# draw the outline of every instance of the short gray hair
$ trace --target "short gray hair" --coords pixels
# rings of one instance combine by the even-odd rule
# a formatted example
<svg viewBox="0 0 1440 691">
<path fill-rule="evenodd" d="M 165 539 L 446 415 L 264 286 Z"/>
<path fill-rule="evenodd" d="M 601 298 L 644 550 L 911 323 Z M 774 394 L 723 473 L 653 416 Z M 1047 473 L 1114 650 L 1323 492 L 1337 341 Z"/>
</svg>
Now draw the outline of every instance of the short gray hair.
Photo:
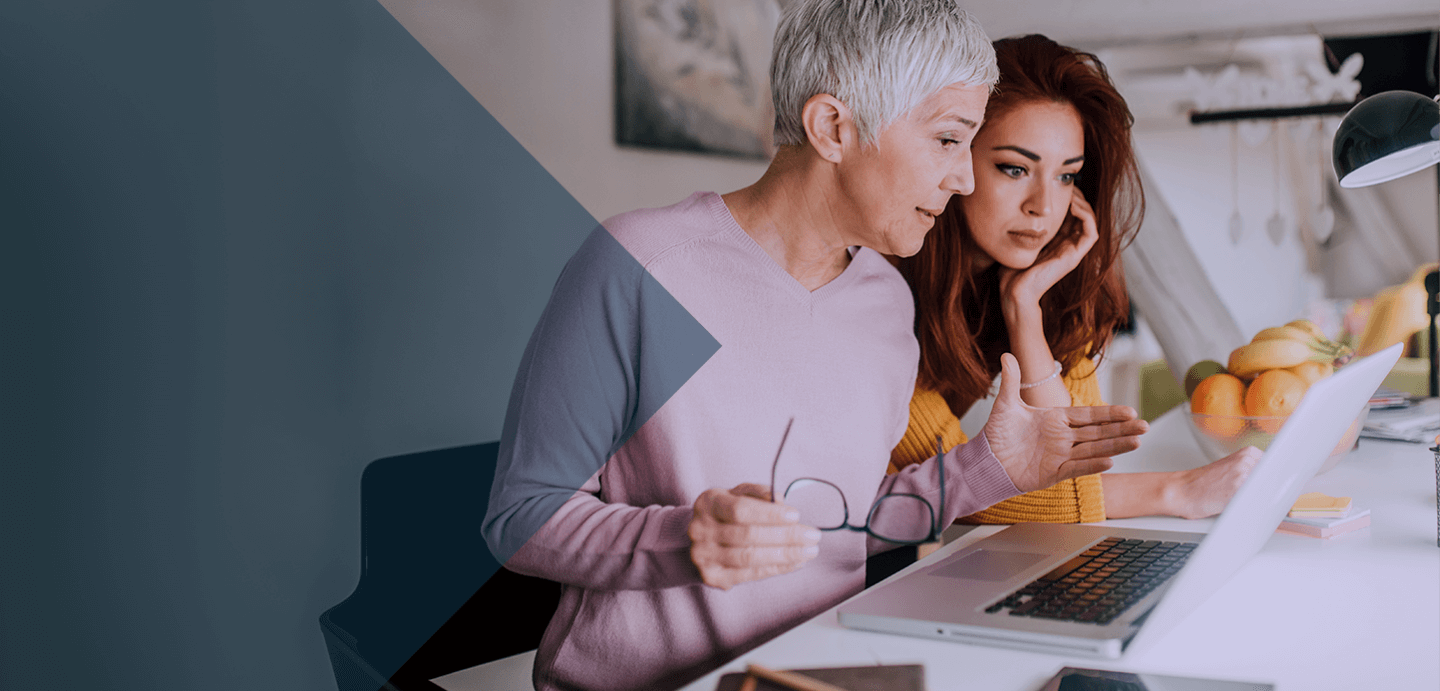
<svg viewBox="0 0 1440 691">
<path fill-rule="evenodd" d="M 805 101 L 817 94 L 828 93 L 846 104 L 854 118 L 862 144 L 872 143 L 884 128 L 937 91 L 953 83 L 993 86 L 1000 75 L 991 42 L 975 18 L 949 0 L 793 0 L 777 27 L 770 73 L 775 118 L 774 141 L 777 146 L 806 144 L 807 139 L 801 117 Z"/>
</svg>

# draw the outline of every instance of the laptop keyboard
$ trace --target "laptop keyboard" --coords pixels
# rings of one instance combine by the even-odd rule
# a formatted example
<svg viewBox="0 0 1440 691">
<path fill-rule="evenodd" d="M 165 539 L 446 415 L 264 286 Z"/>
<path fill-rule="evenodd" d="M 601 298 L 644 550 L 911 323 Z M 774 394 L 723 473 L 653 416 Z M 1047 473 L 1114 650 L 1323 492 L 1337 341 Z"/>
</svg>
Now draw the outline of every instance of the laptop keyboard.
<svg viewBox="0 0 1440 691">
<path fill-rule="evenodd" d="M 1086 623 L 1107 624 L 1177 572 L 1197 545 L 1191 543 L 1113 538 L 1105 539 L 985 610 L 992 614 L 1008 609 L 1008 615 Z"/>
</svg>

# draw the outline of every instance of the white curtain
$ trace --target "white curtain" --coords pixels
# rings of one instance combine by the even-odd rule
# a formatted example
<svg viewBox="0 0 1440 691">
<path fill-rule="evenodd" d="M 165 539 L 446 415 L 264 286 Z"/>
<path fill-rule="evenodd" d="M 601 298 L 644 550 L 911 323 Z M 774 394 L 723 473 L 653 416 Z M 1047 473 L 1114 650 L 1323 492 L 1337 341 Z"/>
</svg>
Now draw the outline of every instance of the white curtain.
<svg viewBox="0 0 1440 691">
<path fill-rule="evenodd" d="M 1342 189 L 1333 180 L 1328 186 L 1336 218 L 1334 233 L 1327 243 L 1317 246 L 1314 270 L 1325 280 L 1328 296 L 1339 298 L 1371 297 L 1380 289 L 1403 282 L 1421 264 L 1440 260 L 1440 225 L 1437 221 L 1436 168 L 1368 188 Z"/>
<path fill-rule="evenodd" d="M 1142 163 L 1140 168 L 1142 184 L 1147 191 L 1145 220 L 1135 239 L 1124 252 L 1122 259 L 1127 286 L 1136 310 L 1147 323 L 1162 348 L 1167 366 L 1180 382 L 1191 365 L 1202 360 L 1212 360 L 1225 363 L 1231 351 L 1248 341 L 1215 289 L 1155 182 Z"/>
</svg>

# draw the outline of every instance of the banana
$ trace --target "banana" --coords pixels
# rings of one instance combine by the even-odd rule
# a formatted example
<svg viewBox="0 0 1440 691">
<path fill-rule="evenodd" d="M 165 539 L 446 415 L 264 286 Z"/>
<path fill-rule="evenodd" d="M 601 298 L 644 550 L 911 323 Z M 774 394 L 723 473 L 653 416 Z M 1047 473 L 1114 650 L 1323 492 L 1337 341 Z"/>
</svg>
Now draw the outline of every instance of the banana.
<svg viewBox="0 0 1440 691">
<path fill-rule="evenodd" d="M 1330 342 L 1322 336 L 1318 337 L 1306 330 L 1288 324 L 1284 326 L 1266 328 L 1256 334 L 1252 339 L 1252 343 L 1266 340 L 1287 339 L 1313 344 L 1312 347 L 1323 345 Z"/>
<path fill-rule="evenodd" d="M 1316 324 L 1306 319 L 1297 319 L 1281 327 L 1273 327 L 1261 331 L 1252 341 L 1265 340 L 1281 337 L 1286 337 L 1311 343 L 1313 348 L 1322 352 L 1334 352 L 1338 356 L 1352 352 L 1349 347 L 1326 337 Z"/>
<path fill-rule="evenodd" d="M 1287 338 L 1278 338 L 1252 342 L 1233 351 L 1228 360 L 1227 369 L 1230 373 L 1243 379 L 1250 378 L 1266 370 L 1293 367 L 1307 361 L 1331 362 L 1336 359 L 1337 353 L 1334 349 L 1324 348 L 1316 349 L 1306 342 Z"/>
<path fill-rule="evenodd" d="M 1283 326 L 1266 328 L 1256 334 L 1252 340 L 1252 344 L 1264 341 L 1287 339 L 1303 343 L 1321 357 L 1313 358 L 1314 361 L 1334 362 L 1343 358 L 1353 352 L 1349 347 L 1328 339 L 1316 325 L 1308 320 L 1300 319 L 1291 322 Z"/>
<path fill-rule="evenodd" d="M 1300 330 L 1308 333 L 1317 340 L 1324 342 L 1329 340 L 1318 326 L 1313 322 L 1307 319 L 1297 319 L 1286 324 L 1285 326 Z"/>
<path fill-rule="evenodd" d="M 1405 283 L 1382 290 L 1375 296 L 1371 313 L 1357 346 L 1358 354 L 1363 356 L 1377 352 L 1395 343 L 1403 342 L 1415 333 L 1428 327 L 1429 319 L 1426 308 L 1427 293 L 1423 283 L 1425 275 L 1437 268 L 1434 263 L 1420 266 Z"/>
</svg>

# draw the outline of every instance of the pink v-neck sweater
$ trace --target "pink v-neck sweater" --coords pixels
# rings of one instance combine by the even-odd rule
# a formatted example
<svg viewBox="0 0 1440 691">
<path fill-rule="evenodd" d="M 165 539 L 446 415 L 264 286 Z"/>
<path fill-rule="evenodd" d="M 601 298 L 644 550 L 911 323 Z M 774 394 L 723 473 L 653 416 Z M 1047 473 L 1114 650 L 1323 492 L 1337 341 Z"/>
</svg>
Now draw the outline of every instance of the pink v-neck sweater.
<svg viewBox="0 0 1440 691">
<path fill-rule="evenodd" d="M 905 433 L 918 365 L 911 294 L 898 272 L 875 251 L 859 248 L 842 275 L 811 293 L 783 270 L 738 226 L 718 194 L 698 193 L 671 207 L 630 212 L 606 221 L 568 264 L 530 343 L 512 394 L 486 526 L 487 541 L 510 569 L 562 582 L 564 595 L 537 654 L 534 682 L 539 689 L 653 689 L 678 687 L 862 590 L 867 555 L 892 547 L 854 531 L 825 532 L 818 556 L 795 572 L 722 590 L 703 585 L 689 555 L 687 531 L 696 497 L 707 489 L 768 483 L 786 422 L 795 418 L 776 470 L 778 488 L 801 476 L 822 478 L 842 488 L 853 524 L 861 524 L 875 498 L 887 492 L 915 493 L 939 505 L 936 459 L 885 476 L 890 452 Z M 668 318 L 646 318 L 657 302 L 629 283 L 613 280 L 595 248 L 614 240 L 718 343 L 718 349 L 643 421 L 644 389 L 668 342 L 619 323 L 662 329 Z M 980 436 L 943 456 L 947 483 L 942 525 L 1019 493 Z M 555 482 L 553 469 L 587 455 L 593 472 L 580 488 Z M 524 521 L 554 509 L 531 537 Z M 574 403 L 607 400 L 598 412 Z M 621 391 L 588 391 L 606 385 Z"/>
</svg>

